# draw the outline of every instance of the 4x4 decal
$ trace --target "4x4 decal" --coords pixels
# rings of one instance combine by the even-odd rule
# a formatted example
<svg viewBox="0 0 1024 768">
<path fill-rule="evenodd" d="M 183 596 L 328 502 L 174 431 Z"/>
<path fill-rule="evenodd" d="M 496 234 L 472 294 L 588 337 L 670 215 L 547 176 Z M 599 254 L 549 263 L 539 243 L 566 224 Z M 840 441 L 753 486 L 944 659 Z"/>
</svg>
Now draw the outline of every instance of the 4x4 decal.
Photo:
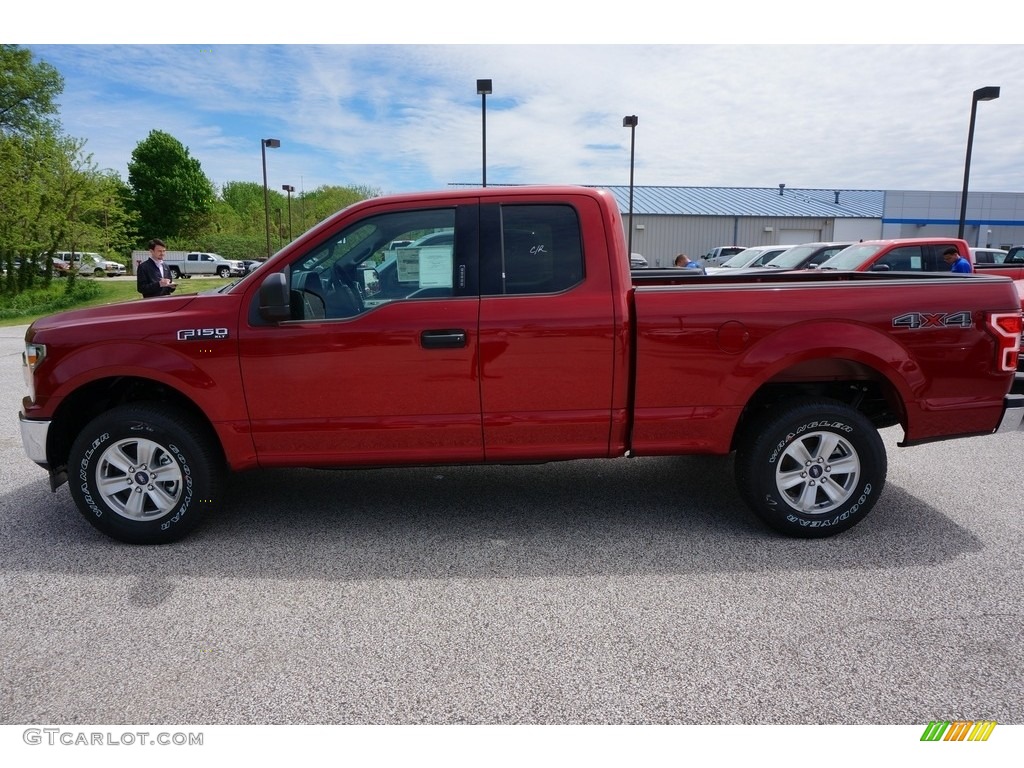
<svg viewBox="0 0 1024 768">
<path fill-rule="evenodd" d="M 952 313 L 932 313 L 912 312 L 903 314 L 893 318 L 892 323 L 893 328 L 904 328 L 913 329 L 951 327 L 969 328 L 974 325 L 970 311 L 960 311 Z"/>
</svg>

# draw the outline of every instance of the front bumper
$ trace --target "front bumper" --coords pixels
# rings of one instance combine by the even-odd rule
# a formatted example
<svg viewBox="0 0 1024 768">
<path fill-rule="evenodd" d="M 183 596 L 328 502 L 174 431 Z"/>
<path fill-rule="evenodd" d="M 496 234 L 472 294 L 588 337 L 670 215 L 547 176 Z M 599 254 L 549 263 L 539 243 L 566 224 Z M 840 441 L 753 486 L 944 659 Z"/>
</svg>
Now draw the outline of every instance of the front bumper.
<svg viewBox="0 0 1024 768">
<path fill-rule="evenodd" d="M 43 421 L 26 419 L 23 414 L 19 413 L 19 423 L 23 447 L 28 457 L 34 462 L 45 469 L 49 469 L 46 451 L 48 432 L 51 422 L 47 420 Z"/>
</svg>

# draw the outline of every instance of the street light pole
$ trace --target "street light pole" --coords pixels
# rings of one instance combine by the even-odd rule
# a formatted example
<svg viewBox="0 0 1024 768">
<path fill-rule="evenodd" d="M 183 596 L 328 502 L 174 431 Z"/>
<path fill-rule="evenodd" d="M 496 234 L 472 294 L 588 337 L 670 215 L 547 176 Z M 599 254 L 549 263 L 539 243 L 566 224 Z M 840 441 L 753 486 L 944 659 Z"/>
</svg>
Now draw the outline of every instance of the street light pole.
<svg viewBox="0 0 1024 768">
<path fill-rule="evenodd" d="M 282 185 L 282 190 L 286 191 L 287 195 L 288 213 L 288 221 L 289 243 L 292 239 L 292 224 L 291 201 L 291 195 L 295 190 L 294 185 Z"/>
<path fill-rule="evenodd" d="M 488 79 L 477 79 L 477 92 L 481 97 L 482 119 L 482 186 L 487 187 L 486 176 L 486 95 L 492 93 L 492 80 Z"/>
<path fill-rule="evenodd" d="M 635 143 L 635 130 L 638 123 L 638 117 L 635 115 L 628 115 L 623 118 L 623 127 L 629 127 L 631 131 L 630 150 L 629 202 L 628 217 L 628 258 L 632 258 L 633 215 L 634 177 Z"/>
<path fill-rule="evenodd" d="M 281 144 L 280 140 L 271 138 L 266 138 L 261 140 L 261 150 L 263 177 L 263 185 L 265 208 L 265 220 L 266 242 L 267 258 L 271 257 L 270 230 L 269 203 L 269 196 L 267 182 L 266 159 L 266 148 L 279 148 Z"/>
<path fill-rule="evenodd" d="M 964 236 L 970 168 L 977 107 L 978 101 L 990 101 L 998 98 L 1000 94 L 1000 87 L 990 86 L 977 89 L 973 93 L 966 153 L 960 215 L 957 237 L 962 239 Z"/>
</svg>

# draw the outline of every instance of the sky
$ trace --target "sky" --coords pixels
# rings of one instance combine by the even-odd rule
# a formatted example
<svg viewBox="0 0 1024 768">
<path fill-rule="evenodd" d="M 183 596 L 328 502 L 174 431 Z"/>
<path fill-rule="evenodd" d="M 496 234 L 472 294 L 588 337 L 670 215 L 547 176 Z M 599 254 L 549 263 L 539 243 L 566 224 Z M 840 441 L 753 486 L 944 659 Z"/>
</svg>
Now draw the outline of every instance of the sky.
<svg viewBox="0 0 1024 768">
<path fill-rule="evenodd" d="M 65 80 L 60 116 L 65 133 L 83 139 L 96 164 L 126 177 L 132 151 L 153 129 L 167 132 L 182 142 L 216 186 L 232 181 L 262 182 L 261 138 L 279 138 L 281 147 L 267 150 L 268 185 L 275 190 L 288 183 L 300 192 L 324 185 L 362 185 L 387 193 L 426 190 L 482 182 L 483 99 L 476 92 L 476 79 L 492 79 L 494 92 L 485 98 L 487 183 L 628 185 L 631 135 L 635 140 L 634 182 L 644 186 L 740 186 L 845 189 L 954 190 L 962 187 L 972 93 L 982 86 L 999 85 L 1000 99 L 978 104 L 971 168 L 971 191 L 1024 192 L 1024 45 L 990 41 L 998 23 L 945 23 L 941 35 L 922 30 L 914 14 L 901 18 L 880 3 L 842 9 L 848 18 L 823 16 L 820 4 L 800 3 L 774 27 L 739 25 L 725 13 L 686 17 L 685 32 L 672 32 L 674 13 L 640 3 L 591 6 L 605 14 L 577 34 L 537 35 L 540 18 L 556 29 L 573 29 L 573 15 L 543 14 L 544 4 L 526 0 L 512 14 L 488 20 L 474 3 L 459 17 L 440 14 L 427 22 L 388 3 L 324 17 L 318 6 L 255 5 L 256 25 L 245 28 L 204 14 L 202 6 L 186 0 L 179 15 L 160 14 L 141 43 L 138 25 L 125 32 L 71 15 L 43 28 L 29 16 L 6 37 L 57 68 Z M 845 39 L 845 24 L 852 30 L 890 28 L 915 30 Z M 478 17 L 487 33 L 454 33 L 456 17 L 469 24 Z M 823 35 L 792 32 L 809 18 Z M 637 115 L 635 135 L 621 124 L 625 115 Z M 391 35 L 391 30 L 411 28 L 419 34 Z"/>
</svg>

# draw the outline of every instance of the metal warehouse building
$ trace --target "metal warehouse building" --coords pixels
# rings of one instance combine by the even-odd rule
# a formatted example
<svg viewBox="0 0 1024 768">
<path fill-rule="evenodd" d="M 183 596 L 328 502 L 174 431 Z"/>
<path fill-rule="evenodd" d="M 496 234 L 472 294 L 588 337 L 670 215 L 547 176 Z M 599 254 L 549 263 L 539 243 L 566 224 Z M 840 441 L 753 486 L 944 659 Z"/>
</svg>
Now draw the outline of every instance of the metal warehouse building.
<svg viewBox="0 0 1024 768">
<path fill-rule="evenodd" d="M 781 186 L 760 188 L 682 187 L 634 187 L 632 210 L 632 251 L 645 255 L 651 267 L 670 266 L 678 252 L 700 257 L 718 245 L 752 246 L 902 237 L 956 236 L 959 223 L 961 194 L 957 192 L 895 191 L 836 189 L 803 189 Z M 973 192 L 969 193 L 964 236 L 971 245 L 1002 247 L 1024 243 L 1024 194 Z M 629 186 L 605 186 L 616 198 L 629 240 Z"/>
</svg>

